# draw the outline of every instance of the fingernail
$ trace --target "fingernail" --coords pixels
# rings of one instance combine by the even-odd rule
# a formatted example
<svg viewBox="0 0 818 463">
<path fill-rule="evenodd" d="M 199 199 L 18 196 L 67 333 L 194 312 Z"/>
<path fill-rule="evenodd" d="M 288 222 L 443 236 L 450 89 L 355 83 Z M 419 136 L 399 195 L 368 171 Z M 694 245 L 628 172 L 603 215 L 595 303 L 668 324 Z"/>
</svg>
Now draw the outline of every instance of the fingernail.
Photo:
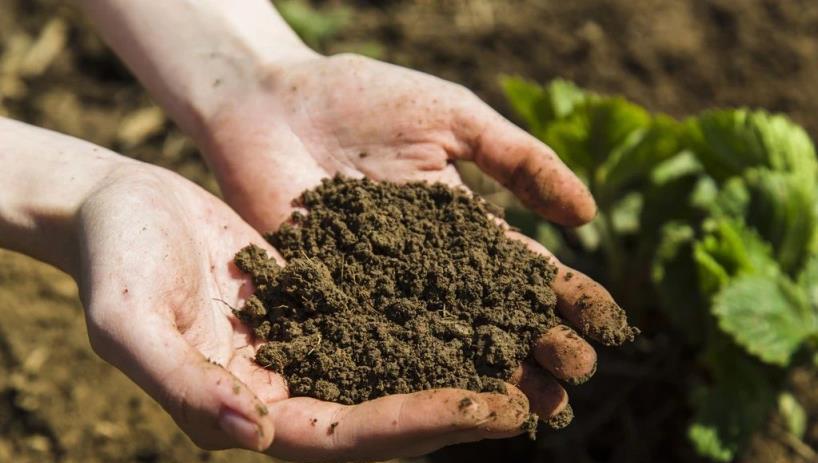
<svg viewBox="0 0 818 463">
<path fill-rule="evenodd" d="M 253 450 L 258 450 L 262 431 L 259 425 L 249 420 L 242 415 L 230 409 L 224 409 L 219 416 L 219 425 L 222 430 L 236 440 L 242 447 Z"/>
</svg>

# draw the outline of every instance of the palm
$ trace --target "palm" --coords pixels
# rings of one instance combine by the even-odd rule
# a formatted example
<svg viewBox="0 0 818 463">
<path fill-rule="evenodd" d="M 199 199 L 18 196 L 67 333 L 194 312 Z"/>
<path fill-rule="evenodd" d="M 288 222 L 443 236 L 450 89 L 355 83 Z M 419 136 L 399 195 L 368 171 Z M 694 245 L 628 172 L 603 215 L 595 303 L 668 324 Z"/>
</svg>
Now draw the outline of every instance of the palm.
<svg viewBox="0 0 818 463">
<path fill-rule="evenodd" d="M 306 64 L 300 72 L 290 72 L 287 79 L 292 79 L 291 94 L 283 98 L 285 110 L 290 107 L 290 129 L 303 145 L 304 152 L 325 174 L 365 175 L 375 179 L 392 181 L 429 180 L 459 183 L 458 176 L 450 160 L 468 156 L 471 147 L 467 145 L 479 129 L 479 122 L 462 116 L 471 100 L 469 92 L 463 88 L 420 73 L 404 72 L 385 64 L 351 57 L 337 57 L 319 64 L 324 78 L 320 81 L 306 77 L 315 72 L 315 63 Z"/>
<path fill-rule="evenodd" d="M 514 191 L 520 199 L 547 218 L 571 226 L 589 221 L 595 213 L 595 203 L 579 180 L 564 166 L 550 149 L 497 114 L 464 88 L 418 72 L 358 57 L 343 55 L 329 58 L 312 58 L 271 72 L 268 79 L 238 98 L 212 121 L 203 148 L 208 154 L 227 200 L 250 224 L 262 231 L 274 230 L 290 215 L 293 199 L 325 178 L 337 174 L 391 181 L 426 180 L 458 185 L 462 182 L 451 161 L 468 159 Z M 596 368 L 596 355 L 591 346 L 563 324 L 546 332 L 533 349 L 533 357 L 542 369 L 528 363 L 512 379 L 528 397 L 532 410 L 545 417 L 553 417 L 567 410 L 567 393 L 553 378 L 573 382 L 587 379 Z M 272 408 L 298 414 L 305 421 L 310 414 L 331 421 L 341 415 L 352 414 L 352 442 L 363 443 L 362 435 L 393 432 L 391 455 L 400 454 L 398 442 L 419 435 L 417 429 L 438 430 L 457 414 L 428 410 L 428 404 L 416 410 L 404 406 L 407 401 L 424 403 L 421 395 L 390 396 L 349 409 L 302 398 L 280 401 Z M 620 344 L 633 336 L 622 311 L 602 287 L 577 271 L 572 278 L 557 277 L 554 282 L 559 308 L 567 321 L 589 336 L 608 344 Z M 418 450 L 429 450 L 454 441 L 451 436 L 435 444 L 430 437 L 412 445 Z M 397 413 L 392 426 L 381 428 L 367 416 L 387 416 Z M 535 252 L 549 254 L 540 244 L 510 231 L 515 238 L 525 241 Z M 283 456 L 311 454 L 307 449 L 284 445 Z M 280 427 L 299 435 L 314 435 L 314 428 Z M 330 447 L 341 445 L 345 439 L 334 432 Z M 570 271 L 555 259 L 559 272 Z M 303 442 L 296 437 L 283 439 L 292 443 Z M 505 416 L 513 415 L 513 407 L 506 407 Z M 443 394 L 461 394 L 466 391 L 450 391 Z"/>
<path fill-rule="evenodd" d="M 316 185 L 322 178 L 336 174 L 392 181 L 427 180 L 460 185 L 461 181 L 452 160 L 473 160 L 485 171 L 513 189 L 526 202 L 547 217 L 571 225 L 589 220 L 594 214 L 594 205 L 583 186 L 547 148 L 501 117 L 464 88 L 425 74 L 354 56 L 341 55 L 336 57 L 315 59 L 289 65 L 284 73 L 272 71 L 269 85 L 253 90 L 250 96 L 225 110 L 214 124 L 205 149 L 212 152 L 217 174 L 228 202 L 248 221 L 261 230 L 273 230 L 288 216 L 292 199 L 305 189 Z M 220 163 L 221 158 L 237 161 Z"/>
<path fill-rule="evenodd" d="M 235 447 L 237 441 L 220 430 L 217 421 L 226 408 L 257 423 L 250 439 L 237 443 L 291 459 L 375 458 L 419 454 L 453 442 L 515 435 L 528 404 L 519 392 L 510 396 L 443 390 L 391 396 L 352 407 L 305 398 L 289 398 L 283 377 L 258 366 L 253 360 L 256 348 L 248 331 L 231 312 L 253 289 L 231 262 L 237 250 L 252 242 L 276 253 L 258 234 L 218 199 L 171 173 L 148 167 L 130 165 L 126 174 L 118 175 L 86 201 L 81 213 L 84 278 L 80 285 L 88 313 L 89 335 L 96 351 L 156 398 L 196 443 L 205 448 Z M 467 409 L 456 405 L 466 394 L 475 404 Z"/>
<path fill-rule="evenodd" d="M 195 382 L 220 381 L 226 378 L 236 379 L 220 385 L 224 396 L 230 399 L 232 382 L 245 391 L 247 396 L 230 404 L 238 411 L 255 407 L 253 394 L 266 403 L 286 397 L 286 391 L 280 378 L 252 363 L 254 350 L 247 332 L 230 311 L 251 288 L 231 263 L 235 251 L 250 242 L 266 245 L 261 237 L 220 201 L 174 174 L 149 167 L 128 165 L 128 171 L 89 198 L 82 210 L 82 223 L 91 225 L 85 227 L 83 264 L 88 271 L 82 284 L 83 295 L 88 311 L 89 334 L 96 350 L 105 358 L 120 368 L 157 398 L 193 395 L 192 391 L 178 391 L 173 388 L 193 387 Z M 226 445 L 223 437 L 201 432 L 198 413 L 191 413 L 179 404 L 163 402 L 164 406 L 193 438 L 209 447 Z M 169 384 L 164 375 L 187 368 L 190 376 Z M 206 361 L 221 365 L 227 370 L 211 368 L 201 375 L 198 370 Z M 207 408 L 209 404 L 194 404 L 191 408 Z M 156 352 L 156 343 L 161 343 L 161 350 Z"/>
</svg>

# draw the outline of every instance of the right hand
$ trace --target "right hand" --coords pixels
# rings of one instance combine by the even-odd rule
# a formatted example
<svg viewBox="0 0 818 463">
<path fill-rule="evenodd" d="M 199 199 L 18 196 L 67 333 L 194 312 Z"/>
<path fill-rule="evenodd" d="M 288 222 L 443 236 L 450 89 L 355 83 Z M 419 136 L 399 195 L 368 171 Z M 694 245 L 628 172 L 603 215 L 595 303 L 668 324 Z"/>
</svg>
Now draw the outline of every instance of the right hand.
<svg viewBox="0 0 818 463">
<path fill-rule="evenodd" d="M 80 251 L 77 277 L 86 311 L 89 334 L 94 350 L 157 400 L 197 445 L 207 449 L 242 447 L 290 460 L 325 460 L 382 459 L 423 454 L 449 444 L 517 435 L 528 412 L 528 399 L 516 388 L 509 385 L 510 395 L 443 389 L 388 396 L 350 407 L 305 397 L 290 398 L 284 378 L 254 363 L 256 347 L 247 329 L 234 315 L 230 307 L 238 307 L 252 290 L 250 283 L 231 263 L 236 252 L 249 243 L 258 244 L 274 256 L 279 256 L 262 237 L 219 200 L 172 172 L 122 159 L 81 204 L 74 219 Z M 537 390 L 537 376 L 519 377 L 533 403 L 544 404 L 552 390 Z M 91 145 L 54 135 L 64 143 L 76 144 L 90 152 Z"/>
</svg>

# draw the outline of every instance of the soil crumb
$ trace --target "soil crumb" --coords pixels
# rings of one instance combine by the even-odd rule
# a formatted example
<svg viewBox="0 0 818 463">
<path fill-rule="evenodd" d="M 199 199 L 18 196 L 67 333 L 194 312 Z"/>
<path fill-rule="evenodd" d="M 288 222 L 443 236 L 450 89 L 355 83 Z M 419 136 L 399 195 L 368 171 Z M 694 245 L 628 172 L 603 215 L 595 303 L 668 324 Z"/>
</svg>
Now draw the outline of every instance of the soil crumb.
<svg viewBox="0 0 818 463">
<path fill-rule="evenodd" d="M 550 285 L 556 271 L 548 259 L 529 251 L 523 244 L 506 237 L 502 228 L 489 218 L 489 207 L 483 200 L 441 184 L 411 183 L 403 185 L 339 178 L 325 180 L 318 188 L 303 193 L 296 204 L 309 213 L 294 212 L 290 222 L 267 238 L 289 262 L 282 269 L 258 247 L 248 246 L 235 257 L 236 266 L 252 276 L 257 291 L 237 313 L 265 343 L 256 354 L 258 363 L 285 376 L 292 396 L 307 396 L 345 404 L 354 404 L 385 395 L 451 386 L 481 392 L 502 392 L 514 369 L 527 357 L 534 339 L 558 322 L 554 312 L 556 299 Z"/>
<path fill-rule="evenodd" d="M 570 404 L 566 404 L 565 408 L 556 415 L 549 418 L 545 421 L 547 425 L 556 430 L 561 429 L 569 425 L 573 421 L 574 415 L 573 410 Z"/>
<path fill-rule="evenodd" d="M 530 413 L 526 419 L 521 425 L 521 430 L 525 432 L 530 440 L 536 440 L 536 433 L 539 419 L 538 414 Z M 551 425 L 550 421 L 548 424 Z"/>
</svg>

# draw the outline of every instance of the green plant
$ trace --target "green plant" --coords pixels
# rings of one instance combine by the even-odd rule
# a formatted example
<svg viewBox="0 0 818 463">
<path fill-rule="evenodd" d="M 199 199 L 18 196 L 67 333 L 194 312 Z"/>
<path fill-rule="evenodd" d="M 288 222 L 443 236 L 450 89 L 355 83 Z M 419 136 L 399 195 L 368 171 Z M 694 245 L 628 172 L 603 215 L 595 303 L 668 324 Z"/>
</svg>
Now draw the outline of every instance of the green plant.
<svg viewBox="0 0 818 463">
<path fill-rule="evenodd" d="M 281 15 L 306 44 L 314 48 L 326 46 L 328 41 L 335 37 L 349 23 L 351 16 L 351 9 L 341 6 L 318 9 L 314 8 L 305 0 L 281 0 L 276 2 L 276 6 Z"/>
<path fill-rule="evenodd" d="M 649 111 L 624 99 L 587 92 L 567 81 L 556 80 L 545 86 L 506 76 L 501 82 L 511 106 L 533 134 L 551 146 L 571 169 L 583 178 L 598 201 L 600 213 L 595 221 L 571 233 L 578 244 L 571 257 L 604 278 L 617 297 L 640 316 L 658 308 L 672 328 L 693 348 L 699 373 L 689 395 L 694 417 L 687 434 L 699 454 L 725 462 L 735 457 L 751 434 L 763 423 L 776 404 L 794 436 L 803 433 L 803 411 L 794 398 L 783 390 L 786 369 L 810 361 L 818 335 L 818 225 L 816 177 L 818 170 L 813 143 L 802 129 L 783 116 L 745 109 L 711 110 L 682 121 Z M 538 228 L 560 256 L 568 247 L 547 224 L 539 223 Z M 650 284 L 657 297 L 649 299 L 631 289 Z"/>
<path fill-rule="evenodd" d="M 385 52 L 384 48 L 379 42 L 372 40 L 352 40 L 348 39 L 337 41 L 338 36 L 351 24 L 354 9 L 343 5 L 324 5 L 316 8 L 307 0 L 277 0 L 275 3 L 278 10 L 284 19 L 307 45 L 322 52 L 331 54 L 343 52 L 357 53 L 377 59 L 383 56 Z"/>
</svg>

